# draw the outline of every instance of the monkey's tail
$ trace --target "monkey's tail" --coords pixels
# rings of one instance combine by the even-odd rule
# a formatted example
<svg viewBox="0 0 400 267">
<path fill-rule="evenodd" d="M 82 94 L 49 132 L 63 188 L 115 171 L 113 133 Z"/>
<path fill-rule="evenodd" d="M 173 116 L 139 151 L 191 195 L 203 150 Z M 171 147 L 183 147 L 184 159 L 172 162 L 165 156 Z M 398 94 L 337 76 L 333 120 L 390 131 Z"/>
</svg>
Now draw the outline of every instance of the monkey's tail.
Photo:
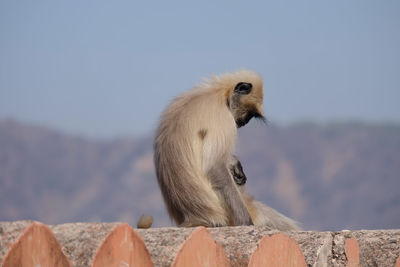
<svg viewBox="0 0 400 267">
<path fill-rule="evenodd" d="M 296 224 L 296 222 L 287 217 L 268 206 L 262 203 L 257 201 L 253 201 L 252 206 L 253 204 L 253 211 L 252 218 L 255 225 L 262 226 L 266 226 L 271 228 L 271 230 L 290 231 L 297 231 L 302 229 Z"/>
</svg>

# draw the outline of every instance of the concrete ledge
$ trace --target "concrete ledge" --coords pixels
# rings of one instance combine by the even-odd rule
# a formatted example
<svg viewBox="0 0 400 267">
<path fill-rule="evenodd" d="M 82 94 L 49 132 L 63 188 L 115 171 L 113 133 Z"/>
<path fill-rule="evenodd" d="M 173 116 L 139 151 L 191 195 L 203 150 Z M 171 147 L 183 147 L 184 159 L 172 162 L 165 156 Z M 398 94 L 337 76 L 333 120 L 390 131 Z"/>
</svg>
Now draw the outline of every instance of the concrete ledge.
<svg viewBox="0 0 400 267">
<path fill-rule="evenodd" d="M 190 262 L 190 266 L 251 266 L 283 264 L 282 266 L 400 266 L 400 230 L 381 230 L 329 232 L 293 232 L 281 233 L 261 227 L 181 228 L 157 228 L 145 230 L 131 228 L 128 224 L 118 223 L 72 223 L 49 226 L 31 221 L 18 221 L 14 222 L 0 222 L 0 266 L 34 266 L 39 264 L 57 266 L 185 266 Z M 40 244 L 40 250 L 36 244 Z"/>
</svg>

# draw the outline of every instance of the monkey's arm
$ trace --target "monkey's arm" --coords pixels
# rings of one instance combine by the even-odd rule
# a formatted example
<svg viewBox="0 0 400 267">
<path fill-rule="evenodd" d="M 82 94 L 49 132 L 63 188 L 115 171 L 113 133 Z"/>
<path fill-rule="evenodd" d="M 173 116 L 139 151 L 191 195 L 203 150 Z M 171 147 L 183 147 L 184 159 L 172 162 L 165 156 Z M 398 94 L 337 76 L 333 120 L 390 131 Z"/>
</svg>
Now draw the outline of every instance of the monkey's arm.
<svg viewBox="0 0 400 267">
<path fill-rule="evenodd" d="M 230 209 L 234 225 L 253 225 L 253 223 L 249 212 L 232 177 L 230 172 L 225 164 L 216 164 L 216 166 L 209 172 L 209 176 L 212 180 L 213 185 L 221 194 L 224 198 L 228 207 Z"/>
<path fill-rule="evenodd" d="M 230 172 L 233 177 L 234 180 L 237 185 L 240 186 L 245 184 L 247 180 L 247 178 L 243 170 L 242 164 L 241 163 L 235 155 L 232 155 L 230 160 L 229 167 Z"/>
</svg>

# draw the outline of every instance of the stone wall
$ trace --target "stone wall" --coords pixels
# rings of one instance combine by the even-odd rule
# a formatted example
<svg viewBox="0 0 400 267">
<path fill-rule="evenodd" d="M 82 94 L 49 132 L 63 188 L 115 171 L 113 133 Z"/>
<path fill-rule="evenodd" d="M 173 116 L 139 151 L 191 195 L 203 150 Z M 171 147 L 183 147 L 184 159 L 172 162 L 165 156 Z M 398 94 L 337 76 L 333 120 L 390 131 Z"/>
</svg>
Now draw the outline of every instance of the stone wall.
<svg viewBox="0 0 400 267">
<path fill-rule="evenodd" d="M 289 232 L 285 233 L 270 231 L 262 227 L 182 228 L 157 228 L 145 230 L 135 229 L 124 223 L 71 223 L 59 225 L 48 225 L 31 221 L 18 221 L 14 222 L 0 222 L 0 262 L 2 267 L 15 266 L 361 266 L 393 266 L 400 267 L 400 230 L 345 231 L 339 232 Z"/>
</svg>

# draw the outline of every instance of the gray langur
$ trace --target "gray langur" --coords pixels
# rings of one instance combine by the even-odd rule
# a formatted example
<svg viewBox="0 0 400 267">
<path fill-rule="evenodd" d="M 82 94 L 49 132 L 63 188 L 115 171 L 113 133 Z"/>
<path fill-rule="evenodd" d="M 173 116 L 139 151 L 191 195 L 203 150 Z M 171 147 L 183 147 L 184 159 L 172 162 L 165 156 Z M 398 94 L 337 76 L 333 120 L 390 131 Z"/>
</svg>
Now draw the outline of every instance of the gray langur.
<svg viewBox="0 0 400 267">
<path fill-rule="evenodd" d="M 178 97 L 169 105 L 163 113 L 156 134 L 154 144 L 154 160 L 157 178 L 169 215 L 180 226 L 206 226 L 210 227 L 221 226 L 248 225 L 274 225 L 273 229 L 292 230 L 297 229 L 294 223 L 267 206 L 255 201 L 245 194 L 243 184 L 244 173 L 240 163 L 233 155 L 236 142 L 237 128 L 244 126 L 254 117 L 264 119 L 263 110 L 263 85 L 261 77 L 252 71 L 243 70 L 233 73 L 229 73 L 213 77 Z"/>
</svg>

